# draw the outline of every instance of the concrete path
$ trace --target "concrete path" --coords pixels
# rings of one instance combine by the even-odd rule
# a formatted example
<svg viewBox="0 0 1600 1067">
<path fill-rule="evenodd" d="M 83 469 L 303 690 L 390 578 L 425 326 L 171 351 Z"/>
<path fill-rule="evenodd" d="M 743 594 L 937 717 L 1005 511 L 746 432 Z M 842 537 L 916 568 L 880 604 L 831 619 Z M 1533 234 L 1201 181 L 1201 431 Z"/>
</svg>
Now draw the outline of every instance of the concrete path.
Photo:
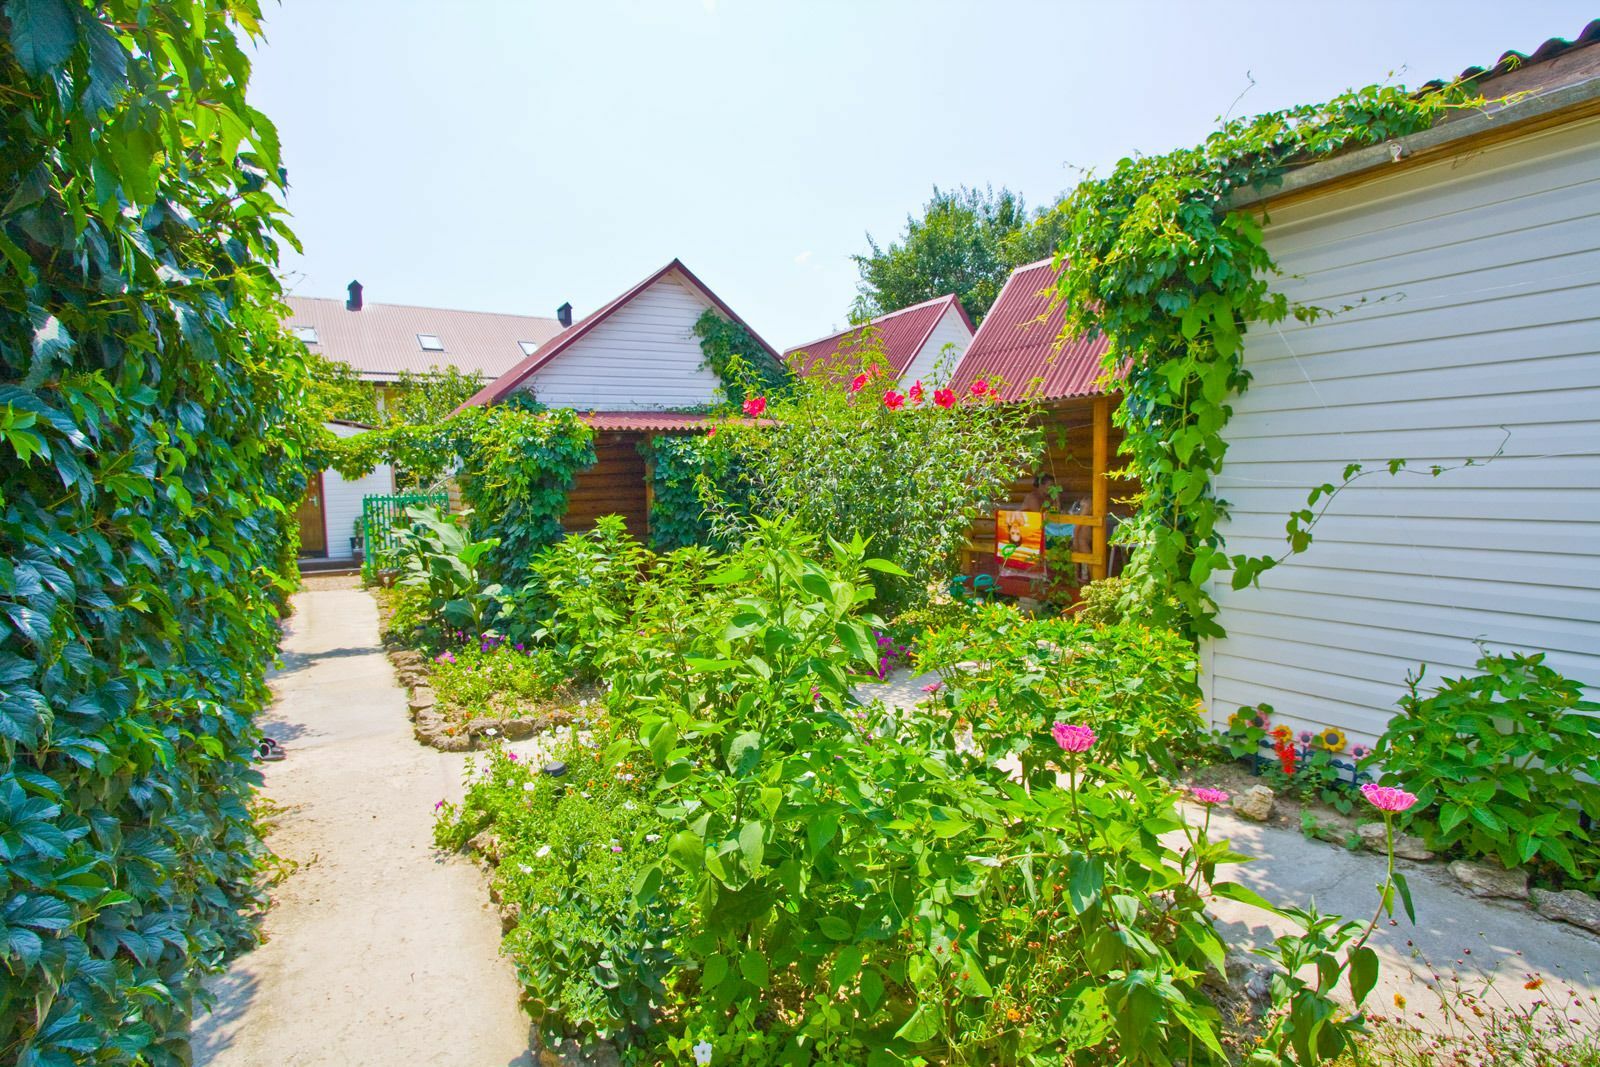
<svg viewBox="0 0 1600 1067">
<path fill-rule="evenodd" d="M 276 888 L 265 923 L 266 943 L 240 959 L 214 983 L 217 1009 L 194 1026 L 196 1063 L 218 1067 L 317 1065 L 459 1065 L 473 1067 L 531 1064 L 529 1020 L 518 1005 L 518 988 L 511 966 L 499 953 L 500 933 L 481 873 L 465 859 L 436 853 L 430 841 L 435 802 L 460 796 L 463 758 L 421 747 L 412 737 L 404 694 L 379 646 L 376 604 L 352 582 L 318 578 L 294 598 L 267 731 L 284 743 L 290 757 L 265 767 L 265 795 L 285 810 L 268 843 L 300 867 Z"/>
<path fill-rule="evenodd" d="M 1414 927 L 1399 909 L 1394 926 L 1385 920 L 1370 941 L 1382 960 L 1380 983 L 1367 1004 L 1375 1010 L 1392 1013 L 1395 993 L 1404 997 L 1413 1020 L 1420 1010 L 1433 1022 L 1439 1008 L 1431 990 L 1459 983 L 1460 990 L 1476 994 L 1489 985 L 1488 1003 L 1500 1008 L 1525 1009 L 1539 1001 L 1562 1006 L 1575 994 L 1586 1000 L 1600 994 L 1600 938 L 1573 926 L 1546 920 L 1518 902 L 1479 899 L 1466 893 L 1442 865 L 1399 862 L 1411 889 L 1418 921 Z M 1220 879 L 1243 883 L 1277 905 L 1303 907 L 1314 903 L 1320 911 L 1366 922 L 1379 903 L 1376 888 L 1384 876 L 1384 861 L 1376 855 L 1354 853 L 1293 831 L 1246 821 L 1220 810 L 1212 816 L 1211 838 L 1230 838 L 1235 851 L 1250 857 L 1250 862 L 1218 870 Z M 1250 906 L 1219 898 L 1211 905 L 1226 940 L 1243 948 L 1258 947 L 1295 928 L 1292 923 Z M 857 695 L 903 707 L 928 699 L 921 687 L 938 677 L 896 671 L 883 684 L 860 686 Z M 1196 826 L 1203 817 L 1203 808 L 1192 806 Z M 1541 979 L 1531 991 L 1525 986 L 1535 978 Z"/>
</svg>

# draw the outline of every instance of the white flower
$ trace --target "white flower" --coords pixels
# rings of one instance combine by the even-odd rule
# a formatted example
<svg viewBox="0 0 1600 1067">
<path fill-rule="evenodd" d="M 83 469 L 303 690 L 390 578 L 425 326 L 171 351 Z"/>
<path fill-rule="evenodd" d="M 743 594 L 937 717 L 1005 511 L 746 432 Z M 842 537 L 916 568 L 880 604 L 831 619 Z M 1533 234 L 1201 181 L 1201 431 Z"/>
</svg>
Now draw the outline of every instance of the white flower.
<svg viewBox="0 0 1600 1067">
<path fill-rule="evenodd" d="M 493 737 L 498 734 L 498 729 L 490 727 L 484 731 L 484 736 Z"/>
<path fill-rule="evenodd" d="M 710 1042 L 702 1040 L 702 1041 L 693 1046 L 692 1052 L 696 1063 L 700 1065 L 707 1065 L 711 1063 L 713 1048 Z"/>
<path fill-rule="evenodd" d="M 660 840 L 660 834 L 651 833 L 644 836 L 646 841 L 652 843 L 656 842 Z"/>
<path fill-rule="evenodd" d="M 532 873 L 532 868 L 525 864 L 519 864 L 519 870 L 524 874 L 528 874 Z"/>
<path fill-rule="evenodd" d="M 628 801 L 623 804 L 624 810 L 630 811 L 635 810 L 636 806 L 634 802 Z"/>
<path fill-rule="evenodd" d="M 580 794 L 583 799 L 590 799 L 590 792 L 584 791 Z"/>
<path fill-rule="evenodd" d="M 544 858 L 550 854 L 552 847 L 546 844 L 540 847 L 535 854 L 535 858 Z"/>
<path fill-rule="evenodd" d="M 537 788 L 537 782 L 530 780 L 525 782 L 522 787 L 524 792 L 534 792 Z"/>
</svg>

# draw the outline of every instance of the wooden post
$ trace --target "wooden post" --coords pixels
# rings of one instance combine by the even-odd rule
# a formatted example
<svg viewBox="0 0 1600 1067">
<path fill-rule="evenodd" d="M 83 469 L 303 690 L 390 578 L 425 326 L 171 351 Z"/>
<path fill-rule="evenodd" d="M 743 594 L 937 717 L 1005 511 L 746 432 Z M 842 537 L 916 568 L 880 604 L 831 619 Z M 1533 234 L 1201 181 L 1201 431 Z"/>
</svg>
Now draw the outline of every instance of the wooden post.
<svg viewBox="0 0 1600 1067">
<path fill-rule="evenodd" d="M 645 468 L 644 472 L 645 490 L 645 531 L 642 540 L 648 545 L 651 541 L 651 517 L 653 512 L 654 498 L 653 482 L 654 478 L 654 460 L 653 455 L 655 434 L 647 432 L 644 436 L 645 446 Z"/>
<path fill-rule="evenodd" d="M 1109 401 L 1106 397 L 1096 397 L 1093 404 L 1091 491 L 1091 516 L 1098 521 L 1091 529 L 1093 563 L 1088 566 L 1091 580 L 1104 579 L 1107 574 L 1107 521 L 1109 502 L 1109 488 L 1107 478 L 1109 427 L 1110 420 Z"/>
</svg>

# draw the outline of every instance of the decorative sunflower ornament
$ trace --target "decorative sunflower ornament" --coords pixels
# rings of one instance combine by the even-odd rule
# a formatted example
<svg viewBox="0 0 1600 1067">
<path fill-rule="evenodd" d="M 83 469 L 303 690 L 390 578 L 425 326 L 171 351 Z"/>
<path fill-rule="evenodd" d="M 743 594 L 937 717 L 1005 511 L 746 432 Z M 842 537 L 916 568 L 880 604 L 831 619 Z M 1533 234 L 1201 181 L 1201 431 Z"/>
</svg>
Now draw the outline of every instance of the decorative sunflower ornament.
<svg viewBox="0 0 1600 1067">
<path fill-rule="evenodd" d="M 1322 748 L 1331 753 L 1339 753 L 1345 750 L 1347 743 L 1347 739 L 1343 731 L 1336 727 L 1329 726 L 1322 729 L 1317 736 L 1317 742 Z"/>
</svg>

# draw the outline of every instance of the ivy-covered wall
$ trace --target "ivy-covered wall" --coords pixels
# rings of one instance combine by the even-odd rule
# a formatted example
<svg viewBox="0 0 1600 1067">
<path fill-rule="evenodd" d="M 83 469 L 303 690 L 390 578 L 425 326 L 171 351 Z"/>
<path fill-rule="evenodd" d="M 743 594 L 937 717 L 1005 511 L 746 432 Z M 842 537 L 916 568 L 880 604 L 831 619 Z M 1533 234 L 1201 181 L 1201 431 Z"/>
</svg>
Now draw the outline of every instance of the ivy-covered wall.
<svg viewBox="0 0 1600 1067">
<path fill-rule="evenodd" d="M 1294 316 L 1310 320 L 1332 309 L 1291 305 L 1272 285 L 1275 265 L 1264 247 L 1261 213 L 1231 208 L 1238 190 L 1272 186 L 1288 168 L 1428 128 L 1454 108 L 1471 105 L 1470 86 L 1451 84 L 1413 93 L 1396 86 L 1372 86 L 1329 101 L 1227 122 L 1202 144 L 1161 155 L 1125 157 L 1107 177 L 1083 182 L 1056 211 L 1065 218 L 1059 291 L 1069 309 L 1067 332 L 1105 331 L 1113 341 L 1105 356 L 1107 370 L 1125 368 L 1124 400 L 1114 419 L 1127 433 L 1121 450 L 1141 487 L 1138 515 L 1119 530 L 1119 539 L 1137 547 L 1126 575 L 1130 606 L 1200 637 L 1222 634 L 1206 584 L 1214 574 L 1229 572 L 1235 589 L 1249 585 L 1280 559 L 1309 547 L 1317 515 L 1341 483 L 1307 486 L 1307 505 L 1287 516 L 1284 555 L 1228 554 L 1216 527 L 1229 505 L 1213 491 L 1213 479 L 1224 463 L 1231 397 L 1248 387 L 1249 376 L 1241 361 L 1243 331 Z M 1353 465 L 1343 473 L 1342 485 L 1367 472 Z"/>
<path fill-rule="evenodd" d="M 264 674 L 276 644 L 275 606 L 292 575 L 294 506 L 302 492 L 302 348 L 282 335 L 272 263 L 286 234 L 275 195 L 282 185 L 274 128 L 244 99 L 249 63 L 242 49 L 259 17 L 254 0 L 197 0 L 180 6 L 144 0 L 10 0 L 0 17 L 0 541 L 0 1063 L 188 1063 L 187 1030 L 203 976 L 251 940 L 257 842 L 247 807 Z"/>
</svg>

